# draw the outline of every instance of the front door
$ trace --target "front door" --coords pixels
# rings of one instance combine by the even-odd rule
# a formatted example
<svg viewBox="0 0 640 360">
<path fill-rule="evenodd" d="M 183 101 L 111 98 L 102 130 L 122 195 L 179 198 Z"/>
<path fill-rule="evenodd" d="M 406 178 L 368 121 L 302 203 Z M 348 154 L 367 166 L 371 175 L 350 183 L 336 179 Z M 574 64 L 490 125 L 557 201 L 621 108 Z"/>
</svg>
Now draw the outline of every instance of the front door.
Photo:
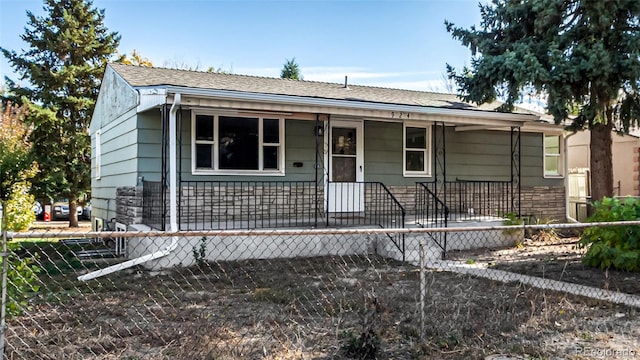
<svg viewBox="0 0 640 360">
<path fill-rule="evenodd" d="M 360 212 L 364 210 L 364 173 L 363 138 L 362 134 L 363 130 L 362 122 L 356 121 L 332 121 L 328 138 L 329 142 L 329 182 L 327 191 L 329 212 Z"/>
</svg>

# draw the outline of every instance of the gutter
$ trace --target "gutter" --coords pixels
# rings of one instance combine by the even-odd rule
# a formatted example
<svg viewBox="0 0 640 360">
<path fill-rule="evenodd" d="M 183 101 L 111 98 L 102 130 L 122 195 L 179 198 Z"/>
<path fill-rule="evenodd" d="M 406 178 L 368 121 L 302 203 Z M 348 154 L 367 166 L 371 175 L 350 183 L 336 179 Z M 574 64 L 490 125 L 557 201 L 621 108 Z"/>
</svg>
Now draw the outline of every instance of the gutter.
<svg viewBox="0 0 640 360">
<path fill-rule="evenodd" d="M 518 123 L 530 121 L 540 118 L 530 114 L 524 114 L 504 113 L 480 110 L 467 110 L 410 105 L 405 105 L 369 102 L 358 100 L 350 100 L 317 98 L 298 96 L 243 92 L 239 91 L 193 88 L 180 87 L 168 85 L 166 88 L 167 93 L 173 93 L 185 95 L 222 98 L 226 99 L 285 104 L 308 106 L 323 106 L 339 108 L 348 108 L 366 110 L 391 111 L 400 112 L 409 112 L 421 114 L 434 115 L 454 116 L 479 119 L 497 119 L 505 121 L 512 121 Z M 517 126 L 520 124 L 513 124 Z"/>
<path fill-rule="evenodd" d="M 181 94 L 177 92 L 174 96 L 174 100 L 170 110 L 169 121 L 169 134 L 170 138 L 169 145 L 170 149 L 169 153 L 170 188 L 169 186 L 170 196 L 170 231 L 174 233 L 178 231 L 177 216 L 177 157 L 176 146 L 177 118 L 176 114 L 179 109 L 181 101 Z M 85 281 L 93 279 L 135 266 L 153 260 L 167 256 L 177 248 L 178 236 L 172 236 L 172 242 L 164 249 L 102 269 L 82 275 L 77 278 L 80 281 Z"/>
</svg>

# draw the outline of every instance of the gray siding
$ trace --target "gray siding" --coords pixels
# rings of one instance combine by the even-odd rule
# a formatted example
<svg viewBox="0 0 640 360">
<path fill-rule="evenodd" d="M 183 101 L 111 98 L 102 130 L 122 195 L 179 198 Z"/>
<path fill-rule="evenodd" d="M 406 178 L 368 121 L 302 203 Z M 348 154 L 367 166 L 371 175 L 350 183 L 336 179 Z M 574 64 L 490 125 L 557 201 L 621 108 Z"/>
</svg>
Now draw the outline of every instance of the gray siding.
<svg viewBox="0 0 640 360">
<path fill-rule="evenodd" d="M 92 216 L 108 220 L 116 216 L 116 188 L 123 186 L 135 186 L 137 182 L 137 152 L 136 145 L 137 141 L 136 114 L 135 108 L 123 114 L 104 127 L 95 129 L 101 131 L 101 179 L 96 179 L 95 169 L 96 159 L 96 135 L 94 130 L 92 134 L 92 207 Z"/>
</svg>

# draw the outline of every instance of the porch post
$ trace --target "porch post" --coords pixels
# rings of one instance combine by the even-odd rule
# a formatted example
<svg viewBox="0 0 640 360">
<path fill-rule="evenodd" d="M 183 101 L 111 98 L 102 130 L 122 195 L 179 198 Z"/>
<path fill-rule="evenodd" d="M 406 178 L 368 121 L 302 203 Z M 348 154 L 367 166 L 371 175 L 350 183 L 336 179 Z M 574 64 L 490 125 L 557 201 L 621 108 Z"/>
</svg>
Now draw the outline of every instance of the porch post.
<svg viewBox="0 0 640 360">
<path fill-rule="evenodd" d="M 511 129 L 511 144 L 510 148 L 511 152 L 511 212 L 516 212 L 516 216 L 521 216 L 521 134 L 520 127 L 513 126 Z M 516 200 L 516 194 L 517 196 L 517 210 L 515 204 Z M 515 184 L 517 184 L 517 190 L 516 188 Z"/>
<path fill-rule="evenodd" d="M 445 126 L 444 121 L 438 124 L 434 125 L 434 132 L 433 136 L 434 142 L 434 148 L 435 152 L 434 157 L 435 164 L 434 165 L 434 184 L 435 182 L 434 191 L 436 197 L 441 199 L 446 207 L 448 208 L 446 191 L 447 191 L 446 180 L 446 154 L 445 131 Z M 442 197 L 440 193 L 439 188 L 442 188 Z M 437 186 L 440 180 L 442 186 Z"/>
<path fill-rule="evenodd" d="M 326 226 L 329 227 L 329 203 L 330 199 L 329 192 L 329 185 L 331 177 L 331 160 L 329 156 L 330 150 L 328 150 L 327 155 L 328 156 L 327 161 L 325 165 L 326 171 L 326 179 L 324 179 L 325 189 L 324 193 L 326 200 Z M 331 116 L 329 113 L 327 116 L 327 125 L 326 136 L 328 140 L 328 148 L 332 147 L 331 142 Z"/>
<path fill-rule="evenodd" d="M 315 212 L 314 227 L 317 228 L 318 218 L 318 184 L 319 178 L 318 174 L 319 160 L 319 119 L 320 115 L 317 113 L 316 115 L 314 128 L 315 142 L 315 161 L 314 165 L 315 173 L 315 178 L 314 185 L 315 189 L 314 194 L 314 206 Z"/>
</svg>

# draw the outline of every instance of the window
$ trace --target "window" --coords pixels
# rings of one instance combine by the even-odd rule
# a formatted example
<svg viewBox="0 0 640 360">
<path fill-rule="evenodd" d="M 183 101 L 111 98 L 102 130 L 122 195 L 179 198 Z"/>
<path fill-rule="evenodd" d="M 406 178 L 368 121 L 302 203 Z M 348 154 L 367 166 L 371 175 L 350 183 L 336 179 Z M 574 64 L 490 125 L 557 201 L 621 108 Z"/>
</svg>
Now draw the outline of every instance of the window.
<svg viewBox="0 0 640 360">
<path fill-rule="evenodd" d="M 101 179 L 101 130 L 97 130 L 95 134 L 95 179 L 97 180 Z"/>
<path fill-rule="evenodd" d="M 411 176 L 430 176 L 430 170 L 431 166 L 430 157 L 430 125 L 420 124 L 404 123 L 404 151 L 403 149 L 404 176 L 410 177 Z"/>
<path fill-rule="evenodd" d="M 263 174 L 284 175 L 284 153 L 283 149 L 284 127 L 284 120 L 279 118 L 228 116 L 209 114 L 194 114 L 192 120 L 193 138 L 192 155 L 192 168 L 194 174 L 225 174 L 232 175 L 255 174 Z"/>
<path fill-rule="evenodd" d="M 563 176 L 562 142 L 562 139 L 560 135 L 548 135 L 544 134 L 544 177 L 559 177 Z"/>
</svg>

